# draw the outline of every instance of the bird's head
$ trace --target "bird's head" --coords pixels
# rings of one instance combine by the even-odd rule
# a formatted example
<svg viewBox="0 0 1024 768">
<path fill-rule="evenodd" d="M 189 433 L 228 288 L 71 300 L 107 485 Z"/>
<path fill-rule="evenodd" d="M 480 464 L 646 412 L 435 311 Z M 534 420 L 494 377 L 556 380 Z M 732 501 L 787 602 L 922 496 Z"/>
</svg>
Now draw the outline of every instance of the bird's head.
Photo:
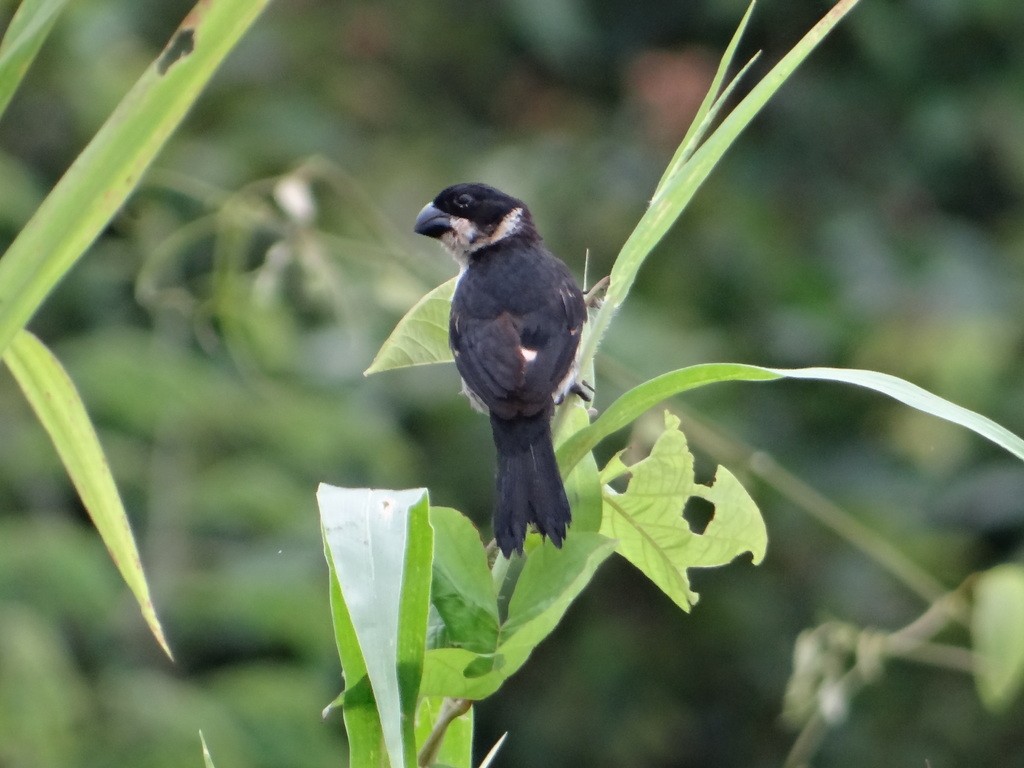
<svg viewBox="0 0 1024 768">
<path fill-rule="evenodd" d="M 523 202 L 492 187 L 477 183 L 463 183 L 446 188 L 421 210 L 415 222 L 414 232 L 440 240 L 457 261 L 464 265 L 473 253 L 509 237 L 522 236 L 537 237 L 529 211 Z"/>
</svg>

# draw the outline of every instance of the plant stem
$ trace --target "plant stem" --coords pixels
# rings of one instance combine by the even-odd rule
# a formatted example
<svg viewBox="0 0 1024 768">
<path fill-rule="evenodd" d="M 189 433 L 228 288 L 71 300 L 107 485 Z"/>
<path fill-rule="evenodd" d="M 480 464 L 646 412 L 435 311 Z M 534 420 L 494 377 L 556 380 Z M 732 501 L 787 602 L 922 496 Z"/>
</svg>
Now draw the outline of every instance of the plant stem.
<svg viewBox="0 0 1024 768">
<path fill-rule="evenodd" d="M 457 698 L 445 698 L 438 719 L 423 745 L 417 757 L 417 765 L 423 768 L 433 765 L 441 748 L 447 729 L 455 719 L 467 713 L 471 709 L 473 701 L 469 699 Z"/>
</svg>

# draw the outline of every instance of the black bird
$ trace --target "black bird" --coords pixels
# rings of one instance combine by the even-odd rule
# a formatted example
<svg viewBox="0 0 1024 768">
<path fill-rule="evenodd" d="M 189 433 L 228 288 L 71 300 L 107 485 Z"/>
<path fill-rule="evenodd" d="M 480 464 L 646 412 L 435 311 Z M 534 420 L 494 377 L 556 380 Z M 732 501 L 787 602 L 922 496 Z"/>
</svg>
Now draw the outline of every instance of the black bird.
<svg viewBox="0 0 1024 768">
<path fill-rule="evenodd" d="M 422 209 L 415 222 L 415 232 L 440 240 L 461 267 L 451 309 L 448 337 L 465 393 L 476 409 L 489 414 L 497 453 L 497 471 L 494 531 L 497 544 L 507 558 L 514 551 L 521 552 L 529 523 L 560 548 L 571 520 L 570 507 L 555 458 L 550 427 L 555 406 L 570 392 L 582 393 L 576 382 L 577 369 L 576 354 L 587 313 L 583 295 L 566 265 L 547 250 L 525 203 L 485 184 L 469 183 L 448 187 Z"/>
</svg>

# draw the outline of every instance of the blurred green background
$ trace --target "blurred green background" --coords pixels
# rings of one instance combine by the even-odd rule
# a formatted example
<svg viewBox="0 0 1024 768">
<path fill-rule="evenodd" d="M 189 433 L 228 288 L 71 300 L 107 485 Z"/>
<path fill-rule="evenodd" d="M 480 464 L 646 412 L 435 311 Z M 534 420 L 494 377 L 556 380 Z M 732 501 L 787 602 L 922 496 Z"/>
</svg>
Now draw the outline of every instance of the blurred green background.
<svg viewBox="0 0 1024 768">
<path fill-rule="evenodd" d="M 320 722 L 320 711 L 340 689 L 314 495 L 318 481 L 351 486 L 430 487 L 434 502 L 460 508 L 486 529 L 493 486 L 489 429 L 458 394 L 456 371 L 446 366 L 361 377 L 373 354 L 404 310 L 455 269 L 435 244 L 410 233 L 414 215 L 443 185 L 486 180 L 527 200 L 549 244 L 581 277 L 588 250 L 590 283 L 606 273 L 683 133 L 746 6 L 742 0 L 524 0 L 439 2 L 278 0 L 235 51 L 123 212 L 44 306 L 31 327 L 64 360 L 102 433 L 177 662 L 164 660 L 93 531 L 52 449 L 9 375 L 0 375 L 0 767 L 199 766 L 198 728 L 203 729 L 219 768 L 345 765 L 341 722 Z M 1014 0 L 864 0 L 742 137 L 647 264 L 599 359 L 597 408 L 642 378 L 691 363 L 729 360 L 777 366 L 846 365 L 892 372 L 1024 433 L 1024 5 Z M 868 393 L 822 384 L 723 385 L 676 401 L 706 477 L 722 455 L 762 506 L 771 536 L 767 562 L 694 575 L 703 601 L 686 616 L 626 565 L 612 561 L 522 672 L 477 711 L 479 754 L 510 730 L 498 766 L 780 766 L 795 735 L 779 718 L 796 634 L 831 618 L 892 629 L 913 620 L 926 604 L 855 548 L 826 530 L 739 455 L 761 450 L 899 546 L 949 588 L 991 564 L 1024 558 L 1024 467 L 977 437 Z M 100 0 L 70 4 L 0 125 L 0 238 L 5 246 L 191 8 L 187 0 Z M 983 710 L 967 675 L 893 663 L 825 739 L 816 765 L 1024 766 L 1024 704 L 996 717 Z M 815 0 L 762 0 L 740 54 L 765 51 L 754 74 L 763 74 L 829 6 Z M 632 441 L 649 444 L 648 424 L 639 424 Z M 623 434 L 602 447 L 602 458 L 625 444 Z"/>
</svg>

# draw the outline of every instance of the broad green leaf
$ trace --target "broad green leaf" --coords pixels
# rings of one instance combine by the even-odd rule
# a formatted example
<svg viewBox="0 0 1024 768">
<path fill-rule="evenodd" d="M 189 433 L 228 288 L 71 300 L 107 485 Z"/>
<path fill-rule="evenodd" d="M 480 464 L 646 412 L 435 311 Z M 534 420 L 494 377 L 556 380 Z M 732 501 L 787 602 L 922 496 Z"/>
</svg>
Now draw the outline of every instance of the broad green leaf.
<svg viewBox="0 0 1024 768">
<path fill-rule="evenodd" d="M 694 484 L 693 460 L 676 416 L 665 413 L 665 430 L 655 443 L 649 456 L 628 469 L 632 476 L 627 490 L 620 494 L 605 488 L 605 511 L 600 532 L 617 541 L 617 550 L 648 577 L 683 610 L 688 610 L 698 597 L 689 587 L 687 568 L 710 567 L 727 564 L 743 552 L 751 552 L 756 563 L 763 558 L 767 538 L 764 523 L 755 505 L 732 475 L 720 467 L 715 484 L 710 487 Z M 685 503 L 694 494 L 715 504 L 714 516 L 702 534 L 693 533 L 682 514 Z M 623 468 L 620 457 L 614 457 L 614 474 L 619 474 Z"/>
<path fill-rule="evenodd" d="M 448 343 L 448 329 L 451 299 L 455 289 L 457 278 L 452 278 L 428 293 L 407 312 L 383 345 L 364 375 L 368 375 L 397 368 L 447 362 L 451 362 L 453 358 Z"/>
<path fill-rule="evenodd" d="M 169 657 L 171 652 L 156 614 L 128 519 L 101 445 L 76 388 L 59 362 L 42 343 L 27 331 L 21 331 L 3 358 L 52 442 L 89 515 L 126 583 L 133 593 L 152 632 Z"/>
<path fill-rule="evenodd" d="M 990 569 L 979 576 L 974 588 L 974 605 L 972 619 L 972 637 L 977 656 L 975 679 L 980 698 L 987 708 L 993 711 L 1003 711 L 1015 700 L 1024 685 L 1024 566 L 1007 564 Z"/>
<path fill-rule="evenodd" d="M 625 393 L 610 406 L 589 426 L 575 434 L 559 447 L 557 454 L 563 472 L 572 468 L 604 438 L 628 425 L 640 415 L 666 399 L 688 390 L 715 383 L 729 381 L 772 381 L 784 378 L 840 382 L 874 390 L 921 411 L 971 430 L 1024 460 L 1024 440 L 988 418 L 955 404 L 895 376 L 868 370 L 831 368 L 777 369 L 741 364 L 701 364 L 673 371 L 654 378 Z"/>
<path fill-rule="evenodd" d="M 59 15 L 67 4 L 67 0 L 23 0 L 11 20 L 0 46 L 0 115 L 4 112 L 11 99 Z"/>
<path fill-rule="evenodd" d="M 431 765 L 453 768 L 472 768 L 472 742 L 475 718 L 471 707 L 466 713 L 453 718 L 448 722 L 443 739 Z M 425 697 L 420 700 L 416 718 L 416 744 L 421 748 L 430 736 L 439 719 L 449 720 L 444 708 L 451 705 L 447 700 L 439 697 Z"/>
<path fill-rule="evenodd" d="M 613 552 L 615 543 L 596 533 L 574 532 L 559 550 L 546 543 L 533 551 L 527 559 L 509 606 L 508 619 L 502 627 L 497 651 L 494 655 L 476 654 L 461 648 L 434 649 L 426 653 L 421 695 L 460 697 L 478 700 L 493 694 L 505 680 L 521 667 L 532 651 L 556 626 L 572 602 L 590 581 L 599 565 Z"/>
<path fill-rule="evenodd" d="M 325 540 L 334 566 L 340 597 L 346 610 L 365 665 L 366 674 L 379 715 L 384 744 L 392 767 L 415 765 L 415 719 L 426 633 L 433 541 L 428 516 L 428 501 L 425 489 L 401 490 L 346 489 L 320 484 L 317 495 Z M 348 705 L 348 691 L 343 702 Z"/>
<path fill-rule="evenodd" d="M 486 552 L 476 529 L 466 517 L 455 509 L 435 507 L 430 509 L 430 518 L 434 533 L 435 548 L 431 600 L 446 625 L 447 644 L 480 653 L 494 652 L 498 642 L 499 618 L 495 588 L 487 564 Z"/>
<path fill-rule="evenodd" d="M 840 0 L 825 15 L 771 70 L 722 121 L 720 125 L 684 163 L 671 165 L 674 170 L 659 186 L 659 192 L 624 245 L 614 263 L 605 302 L 592 320 L 591 332 L 583 341 L 581 356 L 584 365 L 592 358 L 615 313 L 626 298 L 643 262 L 682 212 L 729 147 L 735 142 L 741 132 L 760 112 L 767 102 L 817 45 L 856 4 L 859 0 Z M 692 134 L 683 140 L 683 147 L 688 146 Z M 731 49 L 722 60 L 731 56 Z"/>
<path fill-rule="evenodd" d="M 1 355 L 55 286 L 102 231 L 138 183 L 141 176 L 187 112 L 218 66 L 270 0 L 202 0 L 193 8 L 158 59 L 144 73 L 31 218 L 0 261 L 0 351 Z"/>
</svg>

